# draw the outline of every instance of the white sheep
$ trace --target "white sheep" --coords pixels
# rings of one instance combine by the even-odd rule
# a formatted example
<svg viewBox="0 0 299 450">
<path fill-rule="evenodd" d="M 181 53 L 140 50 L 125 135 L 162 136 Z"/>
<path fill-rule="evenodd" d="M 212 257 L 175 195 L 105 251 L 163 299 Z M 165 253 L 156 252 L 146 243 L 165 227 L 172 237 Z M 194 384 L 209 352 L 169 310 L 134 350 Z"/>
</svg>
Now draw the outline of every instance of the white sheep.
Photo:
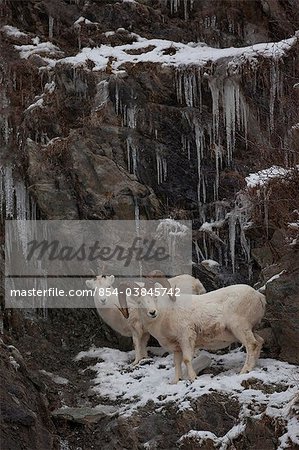
<svg viewBox="0 0 299 450">
<path fill-rule="evenodd" d="M 260 353 L 264 341 L 253 329 L 261 320 L 264 314 L 266 305 L 265 296 L 247 285 L 234 285 L 226 287 L 198 296 L 182 294 L 173 302 L 169 300 L 168 296 L 162 296 L 155 298 L 149 295 L 134 297 L 139 306 L 140 318 L 143 324 L 143 328 L 158 340 L 161 346 L 174 353 L 175 376 L 174 383 L 178 382 L 182 377 L 181 362 L 185 363 L 189 379 L 194 381 L 196 374 L 192 365 L 192 360 L 195 348 L 214 350 L 224 348 L 235 342 L 240 342 L 245 346 L 247 354 L 241 373 L 245 373 L 251 371 L 255 365 Z M 127 304 L 125 295 L 118 295 L 123 310 L 127 310 L 130 317 L 132 300 Z"/>
<path fill-rule="evenodd" d="M 143 327 L 140 318 L 140 312 L 138 308 L 134 308 L 135 303 L 131 304 L 131 313 L 128 321 L 118 308 L 120 307 L 117 294 L 113 292 L 113 284 L 115 280 L 115 276 L 103 276 L 99 275 L 95 280 L 86 280 L 86 285 L 95 291 L 94 300 L 99 315 L 110 327 L 119 333 L 124 336 L 132 336 L 135 353 L 135 359 L 132 365 L 135 365 L 142 359 L 147 357 L 147 345 L 150 335 Z M 184 292 L 198 294 L 205 292 L 205 289 L 199 280 L 187 274 L 184 274 L 168 279 L 169 285 L 165 284 L 168 288 L 177 288 Z M 159 277 L 160 281 L 166 277 L 162 272 L 156 271 L 152 275 Z M 109 289 L 111 290 L 111 295 L 106 295 Z M 102 287 L 103 292 L 99 291 Z"/>
</svg>

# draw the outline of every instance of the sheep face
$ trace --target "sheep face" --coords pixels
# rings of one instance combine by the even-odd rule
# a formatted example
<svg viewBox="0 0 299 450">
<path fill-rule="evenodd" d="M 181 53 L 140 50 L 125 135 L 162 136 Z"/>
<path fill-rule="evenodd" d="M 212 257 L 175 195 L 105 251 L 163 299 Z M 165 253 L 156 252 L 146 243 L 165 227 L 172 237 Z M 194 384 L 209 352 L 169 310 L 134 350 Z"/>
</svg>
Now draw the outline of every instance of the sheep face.
<svg viewBox="0 0 299 450">
<path fill-rule="evenodd" d="M 150 295 L 143 290 L 147 288 L 140 287 L 139 285 L 133 282 L 121 284 L 119 288 L 119 294 L 118 296 L 120 307 L 119 309 L 125 318 L 129 318 L 129 314 L 128 301 L 129 299 L 129 307 L 135 309 L 137 306 L 137 309 L 142 309 L 143 311 L 149 318 L 154 319 L 158 317 L 158 311 L 157 304 L 158 298 L 154 295 Z M 131 289 L 131 295 L 127 298 L 127 288 Z"/>
<path fill-rule="evenodd" d="M 94 297 L 95 295 L 95 300 L 97 300 L 101 306 L 105 306 L 107 303 L 109 297 L 107 297 L 106 293 L 106 289 L 111 287 L 113 285 L 115 278 L 113 275 L 109 276 L 105 276 L 99 275 L 101 276 L 97 276 L 95 280 L 88 280 L 86 281 L 86 285 L 91 288 L 95 290 Z"/>
<path fill-rule="evenodd" d="M 149 318 L 154 319 L 158 317 L 157 297 L 156 296 L 144 295 L 145 296 L 136 297 L 136 301 L 139 307 L 143 309 L 146 314 Z"/>
</svg>

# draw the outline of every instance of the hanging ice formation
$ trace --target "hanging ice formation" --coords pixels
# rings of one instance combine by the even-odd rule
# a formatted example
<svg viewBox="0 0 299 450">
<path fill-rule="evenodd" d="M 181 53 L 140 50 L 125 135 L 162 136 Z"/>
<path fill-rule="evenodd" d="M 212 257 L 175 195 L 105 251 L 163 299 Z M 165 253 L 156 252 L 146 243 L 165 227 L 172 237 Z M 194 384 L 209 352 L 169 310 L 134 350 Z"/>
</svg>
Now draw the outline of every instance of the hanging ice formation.
<svg viewBox="0 0 299 450">
<path fill-rule="evenodd" d="M 10 165 L 0 166 L 0 221 L 3 222 L 6 220 L 17 220 L 18 240 L 18 245 L 23 252 L 27 254 L 27 244 L 34 232 L 34 228 L 32 222 L 26 222 L 30 220 L 30 221 L 36 222 L 36 205 L 30 196 L 23 181 L 21 180 L 15 180 L 14 176 L 13 169 Z M 46 278 L 39 280 L 38 288 L 47 289 L 47 282 Z M 45 298 L 41 298 L 42 315 L 46 318 Z M 6 242 L 6 258 L 11 258 L 11 253 L 9 250 L 9 242 Z"/>
<path fill-rule="evenodd" d="M 270 88 L 269 111 L 269 124 L 270 132 L 272 133 L 275 127 L 274 122 L 274 116 L 275 102 L 279 100 L 283 93 L 283 80 L 282 75 L 280 71 L 279 64 L 279 60 L 273 60 L 271 64 L 270 73 Z"/>
<path fill-rule="evenodd" d="M 126 140 L 127 151 L 128 171 L 136 176 L 137 176 L 137 149 L 131 136 L 128 136 Z"/>
<path fill-rule="evenodd" d="M 243 132 L 246 145 L 247 145 L 248 112 L 248 107 L 242 92 L 241 92 L 239 83 L 235 80 L 231 78 L 227 78 L 223 81 L 214 79 L 209 80 L 209 86 L 212 97 L 212 115 L 213 121 L 212 125 L 213 133 L 213 143 L 218 150 L 221 144 L 220 129 L 220 122 L 221 118 L 225 130 L 226 140 L 226 154 L 227 164 L 231 165 L 236 142 L 236 130 Z M 220 106 L 222 106 L 222 118 L 220 112 Z M 222 99 L 222 105 L 220 105 L 220 99 Z"/>
<path fill-rule="evenodd" d="M 177 13 L 180 6 L 182 5 L 184 10 L 184 19 L 187 20 L 189 16 L 189 14 L 192 10 L 194 5 L 194 0 L 169 0 L 170 7 L 170 11 L 172 15 Z"/>
<path fill-rule="evenodd" d="M 180 222 L 169 218 L 161 220 L 156 230 L 156 238 L 161 240 L 166 243 L 168 243 L 168 251 L 169 251 L 171 267 L 169 267 L 169 274 L 175 273 L 175 272 L 179 266 L 179 261 L 177 255 L 177 248 L 178 242 L 182 243 L 187 236 L 188 239 L 190 231 L 186 225 Z"/>
<path fill-rule="evenodd" d="M 138 149 L 134 135 L 133 130 L 135 130 L 137 126 L 138 108 L 134 102 L 136 98 L 133 92 L 131 92 L 131 98 L 129 104 L 124 104 L 121 99 L 121 95 L 119 87 L 119 83 L 116 79 L 115 86 L 115 110 L 116 114 L 121 116 L 122 126 L 128 128 L 128 134 L 126 140 L 127 162 L 128 171 L 138 177 Z"/>
<path fill-rule="evenodd" d="M 156 155 L 157 171 L 157 180 L 158 184 L 160 184 L 166 181 L 167 177 L 167 161 L 165 157 L 160 155 L 158 151 L 156 151 Z"/>
<path fill-rule="evenodd" d="M 236 256 L 236 243 L 239 239 L 241 248 L 246 262 L 248 263 L 249 277 L 250 279 L 251 275 L 250 252 L 250 240 L 246 238 L 245 232 L 249 225 L 250 225 L 249 221 L 250 217 L 251 207 L 248 196 L 244 192 L 240 191 L 237 195 L 235 202 L 234 209 L 227 215 L 229 224 L 229 251 L 233 273 L 235 272 L 236 262 L 235 258 Z"/>
<path fill-rule="evenodd" d="M 202 106 L 201 81 L 201 73 L 199 68 L 193 68 L 189 69 L 185 68 L 180 68 L 175 71 L 175 81 L 177 100 L 179 104 L 188 106 L 189 107 L 198 107 L 201 112 Z"/>
<path fill-rule="evenodd" d="M 105 106 L 109 99 L 109 82 L 106 80 L 101 80 L 97 85 L 97 91 L 95 99 L 95 111 L 99 111 L 103 106 Z"/>
<path fill-rule="evenodd" d="M 53 33 L 54 23 L 54 19 L 50 14 L 48 20 L 49 23 L 48 28 L 49 28 L 48 35 L 50 40 L 53 39 Z"/>
</svg>

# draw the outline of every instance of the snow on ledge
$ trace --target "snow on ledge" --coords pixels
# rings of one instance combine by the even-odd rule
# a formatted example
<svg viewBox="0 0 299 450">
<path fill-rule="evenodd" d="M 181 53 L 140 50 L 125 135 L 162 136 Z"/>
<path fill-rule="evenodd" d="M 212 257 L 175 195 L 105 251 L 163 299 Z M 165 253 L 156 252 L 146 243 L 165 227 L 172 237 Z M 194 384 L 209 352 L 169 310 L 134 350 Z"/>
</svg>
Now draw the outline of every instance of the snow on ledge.
<svg viewBox="0 0 299 450">
<path fill-rule="evenodd" d="M 20 57 L 23 59 L 28 59 L 31 55 L 36 54 L 49 54 L 52 56 L 60 56 L 63 52 L 56 46 L 50 42 L 42 42 L 40 43 L 38 38 L 33 39 L 33 44 L 23 45 L 15 45 L 14 48 L 20 52 Z"/>
<path fill-rule="evenodd" d="M 248 174 L 250 175 L 245 178 L 245 180 L 247 184 L 247 188 L 252 188 L 265 185 L 271 179 L 278 178 L 282 178 L 291 172 L 294 169 L 289 169 L 278 166 L 272 166 L 272 167 L 256 172 L 258 173 L 254 173 Z M 299 169 L 299 166 L 296 167 Z"/>
<path fill-rule="evenodd" d="M 94 66 L 93 70 L 104 70 L 109 62 L 113 70 L 117 71 L 122 64 L 127 63 L 137 64 L 138 63 L 156 63 L 168 66 L 174 66 L 178 67 L 184 65 L 204 66 L 208 62 L 212 62 L 224 58 L 232 58 L 240 56 L 248 59 L 259 56 L 266 58 L 278 59 L 283 57 L 289 49 L 297 43 L 298 37 L 296 36 L 274 43 L 261 43 L 246 47 L 236 48 L 214 48 L 198 43 L 191 42 L 187 44 L 159 39 L 151 39 L 147 40 L 143 38 L 134 43 L 112 47 L 109 45 L 102 45 L 96 48 L 84 48 L 75 56 L 64 58 L 57 62 L 62 63 L 71 64 L 75 66 L 83 65 L 89 60 L 93 61 Z M 140 50 L 140 54 L 129 54 L 133 50 L 137 51 Z M 149 48 L 148 52 L 145 48 Z"/>
<path fill-rule="evenodd" d="M 283 270 L 279 273 L 274 275 L 269 279 L 267 280 L 263 286 L 258 289 L 259 292 L 264 293 L 265 289 L 266 291 L 266 286 L 271 283 L 275 280 L 277 279 L 287 271 L 285 270 Z"/>
</svg>

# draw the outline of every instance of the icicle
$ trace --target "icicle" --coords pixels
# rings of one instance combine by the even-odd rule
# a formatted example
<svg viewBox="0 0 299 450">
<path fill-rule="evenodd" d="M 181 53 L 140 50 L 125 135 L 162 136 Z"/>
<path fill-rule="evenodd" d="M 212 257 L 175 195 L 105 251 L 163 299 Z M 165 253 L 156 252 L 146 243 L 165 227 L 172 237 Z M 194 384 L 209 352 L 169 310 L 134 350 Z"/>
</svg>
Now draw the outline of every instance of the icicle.
<svg viewBox="0 0 299 450">
<path fill-rule="evenodd" d="M 123 112 L 123 122 L 124 126 L 134 129 L 136 128 L 137 122 L 137 108 L 135 104 L 133 107 L 129 106 L 125 106 Z"/>
<path fill-rule="evenodd" d="M 203 254 L 198 244 L 198 241 L 194 241 L 195 250 L 197 258 L 197 262 L 200 263 L 200 261 L 205 259 Z"/>
<path fill-rule="evenodd" d="M 195 144 L 197 155 L 198 177 L 198 187 L 197 191 L 198 197 L 198 203 L 200 206 L 201 202 L 201 184 L 202 180 L 201 167 L 201 162 L 203 154 L 204 143 L 203 136 L 203 130 L 201 129 L 197 120 L 195 120 L 194 123 L 194 134 Z M 205 198 L 205 193 L 204 196 Z"/>
<path fill-rule="evenodd" d="M 29 231 L 26 220 L 28 219 L 30 212 L 30 202 L 28 193 L 24 184 L 22 181 L 16 181 L 15 186 L 16 208 L 15 217 L 17 221 L 17 226 L 19 234 L 19 238 L 22 249 L 24 254 L 26 254 L 27 248 L 27 244 L 29 237 L 28 235 Z"/>
<path fill-rule="evenodd" d="M 49 27 L 48 35 L 50 40 L 53 39 L 53 32 L 54 22 L 54 18 L 51 16 L 49 16 L 49 18 L 48 23 L 49 21 L 48 29 Z"/>
<path fill-rule="evenodd" d="M 218 200 L 219 186 L 220 173 L 220 169 L 222 166 L 222 148 L 218 145 L 214 144 L 215 158 L 215 168 L 216 172 L 215 181 L 215 189 L 214 200 Z"/>
<path fill-rule="evenodd" d="M 12 168 L 9 166 L 4 169 L 4 182 L 5 198 L 6 214 L 6 218 L 13 218 L 14 216 L 14 206 L 15 208 L 14 199 L 14 185 L 12 173 Z"/>
<path fill-rule="evenodd" d="M 119 92 L 119 88 L 118 83 L 116 83 L 115 88 L 115 110 L 117 115 L 119 114 L 120 110 L 120 103 Z"/>
<path fill-rule="evenodd" d="M 276 98 L 278 101 L 282 94 L 283 87 L 283 83 L 281 81 L 281 77 L 280 72 L 279 65 L 278 61 L 274 60 L 276 61 L 272 61 L 270 71 L 270 88 L 269 111 L 269 126 L 271 134 L 274 130 L 274 114 L 275 104 Z"/>
<path fill-rule="evenodd" d="M 3 121 L 3 137 L 5 144 L 8 144 L 9 140 L 10 133 L 11 131 L 9 126 L 8 117 L 6 116 L 4 116 Z"/>
<path fill-rule="evenodd" d="M 176 14 L 180 5 L 183 5 L 184 15 L 184 20 L 187 20 L 189 16 L 189 10 L 192 11 L 194 3 L 194 0 L 169 0 L 170 4 L 170 11 L 171 15 Z M 189 5 L 189 9 L 188 11 L 188 7 Z"/>
<path fill-rule="evenodd" d="M 266 187 L 265 186 L 262 190 L 263 194 L 264 215 L 264 219 L 265 225 L 267 239 L 269 236 L 269 202 L 270 192 L 268 192 Z"/>
<path fill-rule="evenodd" d="M 188 0 L 183 0 L 184 4 L 184 19 L 187 20 L 188 18 Z"/>
<path fill-rule="evenodd" d="M 157 173 L 157 181 L 159 185 L 167 180 L 167 162 L 166 158 L 162 156 L 158 153 L 156 151 L 156 155 Z"/>
<path fill-rule="evenodd" d="M 130 136 L 126 138 L 127 153 L 127 157 L 128 169 L 129 173 L 133 173 L 137 178 L 138 175 L 138 170 L 137 153 L 137 149 L 132 140 L 131 136 Z"/>
<path fill-rule="evenodd" d="M 220 115 L 219 110 L 219 99 L 220 91 L 217 85 L 217 79 L 211 78 L 208 82 L 212 97 L 212 101 L 213 133 L 212 135 L 213 143 L 218 144 L 219 140 L 219 119 Z"/>
<path fill-rule="evenodd" d="M 236 215 L 233 210 L 229 215 L 229 241 L 230 255 L 232 267 L 232 272 L 235 273 L 235 254 L 236 234 L 236 227 L 237 219 Z"/>
<path fill-rule="evenodd" d="M 178 7 L 179 3 L 180 0 L 170 0 L 170 10 L 171 14 L 173 14 L 177 12 L 178 11 Z"/>
<path fill-rule="evenodd" d="M 238 125 L 238 128 L 243 130 L 245 135 L 245 139 L 247 139 L 247 125 L 248 119 L 247 106 L 244 98 L 240 91 L 239 85 L 234 81 L 228 78 L 225 81 L 223 88 L 223 102 L 224 118 L 224 122 L 226 129 L 227 153 L 227 161 L 229 166 L 231 164 L 234 150 L 235 147 L 236 125 Z"/>
<path fill-rule="evenodd" d="M 107 103 L 109 99 L 109 83 L 107 80 L 103 80 L 97 84 L 97 92 L 95 102 L 96 100 L 96 106 L 95 110 L 97 111 L 101 109 Z"/>
</svg>

